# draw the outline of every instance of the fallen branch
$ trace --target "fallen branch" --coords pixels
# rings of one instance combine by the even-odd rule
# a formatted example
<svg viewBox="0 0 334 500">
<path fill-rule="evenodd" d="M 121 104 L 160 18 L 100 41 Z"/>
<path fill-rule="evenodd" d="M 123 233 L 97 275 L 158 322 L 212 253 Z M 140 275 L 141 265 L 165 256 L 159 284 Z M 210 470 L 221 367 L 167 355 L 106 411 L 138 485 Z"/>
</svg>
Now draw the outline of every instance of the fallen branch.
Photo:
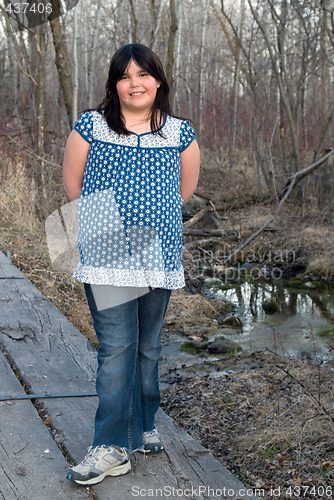
<svg viewBox="0 0 334 500">
<path fill-rule="evenodd" d="M 17 141 L 11 136 L 7 134 L 6 133 L 6 137 L 17 146 L 22 149 L 27 153 L 38 160 L 42 161 L 58 168 L 59 169 L 63 168 L 62 167 L 61 165 L 52 161 L 47 159 L 48 158 L 43 158 L 32 151 L 18 141 Z"/>
<path fill-rule="evenodd" d="M 228 236 L 234 235 L 240 240 L 240 234 L 237 228 L 234 227 L 228 217 L 219 215 L 215 206 L 211 199 L 200 196 L 201 198 L 205 199 L 208 203 L 206 207 L 200 210 L 193 216 L 190 219 L 183 223 L 183 234 L 189 236 L 202 237 L 208 236 L 209 238 L 213 237 L 222 236 L 230 237 Z M 209 216 L 212 220 L 216 227 L 216 229 L 193 229 L 196 224 L 203 220 L 205 216 Z M 230 231 L 223 227 L 227 225 L 231 227 Z"/>
<path fill-rule="evenodd" d="M 286 200 L 290 195 L 294 187 L 303 179 L 319 167 L 326 162 L 329 157 L 334 154 L 334 147 L 323 157 L 316 162 L 312 164 L 304 169 L 298 172 L 291 177 L 283 191 L 284 195 L 281 200 L 276 209 L 275 213 L 270 217 L 267 220 L 264 224 L 243 243 L 238 247 L 225 259 L 224 263 L 231 261 L 232 258 L 258 236 L 277 216 Z"/>
<path fill-rule="evenodd" d="M 205 215 L 208 214 L 211 209 L 208 206 L 207 208 L 200 210 L 192 217 L 187 221 L 183 224 L 183 228 L 186 229 L 188 229 L 192 227 L 201 220 L 202 220 Z"/>
<path fill-rule="evenodd" d="M 206 229 L 202 228 L 204 229 L 186 229 L 183 231 L 183 235 L 188 236 L 204 237 L 206 236 L 211 237 L 218 236 L 222 237 L 227 235 L 223 229 Z"/>
</svg>

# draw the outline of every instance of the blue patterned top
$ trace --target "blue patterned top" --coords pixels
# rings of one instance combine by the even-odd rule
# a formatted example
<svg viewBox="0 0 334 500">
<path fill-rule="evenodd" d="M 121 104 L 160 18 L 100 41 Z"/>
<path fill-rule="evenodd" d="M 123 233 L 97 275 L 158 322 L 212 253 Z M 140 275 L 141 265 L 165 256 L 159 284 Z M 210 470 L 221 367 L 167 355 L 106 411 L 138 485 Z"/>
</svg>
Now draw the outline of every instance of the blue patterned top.
<svg viewBox="0 0 334 500">
<path fill-rule="evenodd" d="M 184 287 L 184 271 L 181 263 L 182 251 L 182 216 L 181 209 L 183 202 L 180 192 L 180 153 L 187 148 L 195 138 L 195 133 L 189 122 L 166 116 L 161 129 L 163 136 L 151 133 L 124 135 L 120 135 L 110 129 L 104 117 L 99 112 L 83 112 L 73 127 L 90 145 L 81 194 L 77 203 L 79 228 L 78 239 L 80 261 L 76 267 L 73 276 L 81 282 L 93 284 L 105 284 L 118 286 L 151 287 L 174 289 Z"/>
</svg>

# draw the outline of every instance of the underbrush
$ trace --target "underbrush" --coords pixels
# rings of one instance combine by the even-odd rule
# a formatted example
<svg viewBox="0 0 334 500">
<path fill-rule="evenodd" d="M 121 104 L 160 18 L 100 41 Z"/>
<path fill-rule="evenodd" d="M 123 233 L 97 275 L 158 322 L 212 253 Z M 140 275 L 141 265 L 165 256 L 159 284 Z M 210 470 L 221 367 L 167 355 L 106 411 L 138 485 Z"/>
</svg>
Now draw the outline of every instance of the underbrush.
<svg viewBox="0 0 334 500">
<path fill-rule="evenodd" d="M 38 199 L 38 189 L 34 179 L 29 176 L 27 170 L 27 165 L 23 159 L 16 159 L 11 161 L 11 163 L 4 168 L 5 159 L 2 158 L 0 173 L 1 185 L 0 205 L 2 214 L 2 224 L 20 232 L 28 231 L 33 232 L 38 226 L 38 220 L 35 207 Z"/>
<path fill-rule="evenodd" d="M 176 422 L 207 448 L 247 486 L 263 490 L 262 498 L 272 498 L 271 492 L 280 488 L 279 498 L 332 498 L 334 474 L 333 452 L 334 448 L 334 425 L 332 371 L 324 367 L 319 367 L 291 358 L 277 356 L 273 354 L 255 353 L 234 358 L 234 368 L 227 373 L 225 361 L 216 361 L 216 370 L 206 374 L 199 366 L 197 371 L 192 366 L 193 375 L 180 376 L 164 392 L 163 407 Z"/>
</svg>

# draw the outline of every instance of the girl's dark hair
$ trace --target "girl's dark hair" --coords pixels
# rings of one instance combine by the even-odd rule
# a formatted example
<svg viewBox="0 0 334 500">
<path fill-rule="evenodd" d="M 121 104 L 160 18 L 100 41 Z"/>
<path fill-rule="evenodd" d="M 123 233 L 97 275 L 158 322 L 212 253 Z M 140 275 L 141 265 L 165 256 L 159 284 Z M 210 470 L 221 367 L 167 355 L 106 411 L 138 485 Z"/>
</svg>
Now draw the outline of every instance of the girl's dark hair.
<svg viewBox="0 0 334 500">
<path fill-rule="evenodd" d="M 123 76 L 130 61 L 132 60 L 143 70 L 160 82 L 156 97 L 151 110 L 151 131 L 162 134 L 158 131 L 161 124 L 162 117 L 166 114 L 172 115 L 169 99 L 169 87 L 165 72 L 159 57 L 149 48 L 141 44 L 134 43 L 122 46 L 113 56 L 110 64 L 108 78 L 106 84 L 106 94 L 103 100 L 97 108 L 97 111 L 103 114 L 110 128 L 119 134 L 129 135 L 131 132 L 126 129 L 121 112 L 119 99 L 116 88 L 116 84 Z"/>
</svg>

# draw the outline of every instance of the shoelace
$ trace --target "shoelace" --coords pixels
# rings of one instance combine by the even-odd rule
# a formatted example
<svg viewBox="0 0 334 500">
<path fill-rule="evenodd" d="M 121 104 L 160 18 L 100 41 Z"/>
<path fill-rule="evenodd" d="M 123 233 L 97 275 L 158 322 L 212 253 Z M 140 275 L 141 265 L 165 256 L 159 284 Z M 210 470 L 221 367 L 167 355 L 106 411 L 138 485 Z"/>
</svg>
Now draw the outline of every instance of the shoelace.
<svg viewBox="0 0 334 500">
<path fill-rule="evenodd" d="M 154 430 L 150 431 L 147 431 L 142 434 L 146 437 L 154 437 L 152 436 L 156 435 L 156 431 Z"/>
<path fill-rule="evenodd" d="M 90 465 L 97 461 L 98 460 L 97 453 L 100 449 L 107 450 L 111 448 L 105 445 L 95 446 L 97 447 L 90 446 L 88 449 L 87 455 L 85 457 L 81 462 L 82 465 L 86 465 L 86 464 Z M 125 448 L 120 448 L 121 452 L 125 458 L 127 456 Z"/>
<path fill-rule="evenodd" d="M 98 460 L 98 456 L 97 458 L 96 454 L 98 450 L 99 449 L 106 449 L 108 448 L 104 445 L 100 446 L 98 446 L 96 447 L 90 446 L 88 449 L 87 455 L 85 457 L 81 462 L 82 465 L 86 465 L 86 464 L 90 465 L 97 461 Z"/>
</svg>

